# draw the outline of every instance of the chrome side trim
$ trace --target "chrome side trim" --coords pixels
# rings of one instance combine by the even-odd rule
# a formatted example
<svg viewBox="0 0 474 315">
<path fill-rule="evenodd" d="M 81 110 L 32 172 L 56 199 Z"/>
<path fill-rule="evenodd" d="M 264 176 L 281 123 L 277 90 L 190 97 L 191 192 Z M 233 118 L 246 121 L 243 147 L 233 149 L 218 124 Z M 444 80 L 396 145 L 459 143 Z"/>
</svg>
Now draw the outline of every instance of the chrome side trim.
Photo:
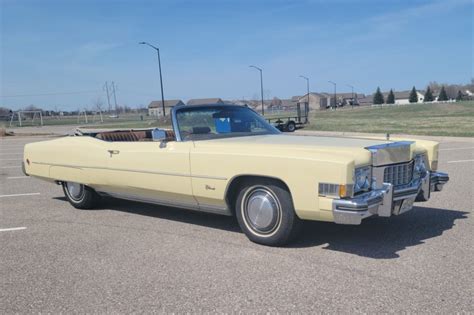
<svg viewBox="0 0 474 315">
<path fill-rule="evenodd" d="M 366 147 L 372 154 L 372 166 L 379 166 L 398 163 L 407 162 L 411 160 L 411 147 L 415 143 L 412 141 L 399 141 L 397 142 L 382 144 Z"/>
<path fill-rule="evenodd" d="M 102 189 L 98 193 L 103 195 L 107 195 L 115 198 L 128 200 L 133 201 L 159 205 L 185 209 L 210 213 L 230 216 L 232 215 L 231 211 L 226 207 L 221 207 L 213 205 L 203 204 L 198 204 L 184 203 L 180 201 L 174 200 L 154 198 L 148 198 L 131 194 L 121 194 L 114 192 Z"/>
<path fill-rule="evenodd" d="M 44 165 L 73 168 L 80 169 L 99 169 L 111 171 L 117 171 L 130 172 L 148 174 L 152 174 L 170 176 L 185 177 L 200 178 L 220 180 L 227 180 L 227 177 L 221 177 L 202 175 L 191 175 L 179 173 L 165 172 L 157 172 L 144 170 L 130 169 L 112 168 L 108 167 L 88 166 L 78 166 L 63 164 L 57 164 L 38 162 L 32 162 L 33 164 Z"/>
<path fill-rule="evenodd" d="M 204 175 L 190 175 L 190 177 L 195 178 L 211 179 L 222 180 L 227 180 L 227 178 L 225 177 L 210 176 Z"/>
</svg>

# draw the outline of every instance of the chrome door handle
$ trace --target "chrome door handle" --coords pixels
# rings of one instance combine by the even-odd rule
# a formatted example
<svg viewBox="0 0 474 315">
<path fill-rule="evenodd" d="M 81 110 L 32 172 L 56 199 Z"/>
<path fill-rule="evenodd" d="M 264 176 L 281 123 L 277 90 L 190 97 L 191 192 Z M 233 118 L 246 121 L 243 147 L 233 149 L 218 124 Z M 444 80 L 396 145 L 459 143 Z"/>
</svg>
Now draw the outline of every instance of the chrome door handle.
<svg viewBox="0 0 474 315">
<path fill-rule="evenodd" d="M 108 150 L 108 151 L 110 155 L 111 158 L 113 154 L 118 154 L 121 152 L 118 150 Z"/>
</svg>

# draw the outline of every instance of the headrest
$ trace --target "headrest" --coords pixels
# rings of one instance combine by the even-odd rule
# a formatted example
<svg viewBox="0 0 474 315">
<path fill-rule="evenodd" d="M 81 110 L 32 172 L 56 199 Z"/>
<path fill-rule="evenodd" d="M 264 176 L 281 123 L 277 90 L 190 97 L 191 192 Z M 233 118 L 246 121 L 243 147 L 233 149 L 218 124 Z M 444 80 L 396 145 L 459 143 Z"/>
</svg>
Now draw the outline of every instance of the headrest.
<svg viewBox="0 0 474 315">
<path fill-rule="evenodd" d="M 207 126 L 202 126 L 204 127 L 193 127 L 192 130 L 192 134 L 206 134 L 210 133 L 211 129 Z"/>
</svg>

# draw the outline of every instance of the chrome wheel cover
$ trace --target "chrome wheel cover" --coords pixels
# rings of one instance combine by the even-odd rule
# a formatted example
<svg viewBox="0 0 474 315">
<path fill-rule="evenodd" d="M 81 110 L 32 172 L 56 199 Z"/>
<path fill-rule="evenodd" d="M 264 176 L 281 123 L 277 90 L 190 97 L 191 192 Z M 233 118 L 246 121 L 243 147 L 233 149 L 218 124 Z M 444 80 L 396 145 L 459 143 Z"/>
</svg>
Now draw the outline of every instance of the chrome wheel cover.
<svg viewBox="0 0 474 315">
<path fill-rule="evenodd" d="M 273 233 L 278 227 L 281 221 L 281 206 L 277 198 L 272 191 L 267 188 L 262 186 L 258 186 L 249 189 L 244 197 L 242 207 L 244 220 L 247 226 L 254 232 L 258 234 L 268 235 Z"/>
<path fill-rule="evenodd" d="M 84 187 L 82 184 L 70 182 L 67 182 L 66 184 L 66 188 L 68 193 L 71 198 L 77 201 L 78 200 L 82 199 L 82 198 L 84 194 Z"/>
</svg>

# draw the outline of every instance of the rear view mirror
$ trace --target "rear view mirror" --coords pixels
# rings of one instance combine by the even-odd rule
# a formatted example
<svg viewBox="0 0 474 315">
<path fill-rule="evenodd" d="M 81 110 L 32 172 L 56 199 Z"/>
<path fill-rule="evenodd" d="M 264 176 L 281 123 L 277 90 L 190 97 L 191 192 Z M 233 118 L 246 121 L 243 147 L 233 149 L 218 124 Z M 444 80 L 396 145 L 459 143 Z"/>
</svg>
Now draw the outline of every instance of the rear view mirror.
<svg viewBox="0 0 474 315">
<path fill-rule="evenodd" d="M 159 129 L 160 128 L 156 128 L 152 130 L 152 137 L 153 141 L 162 141 L 166 139 L 167 138 L 165 130 Z"/>
</svg>

